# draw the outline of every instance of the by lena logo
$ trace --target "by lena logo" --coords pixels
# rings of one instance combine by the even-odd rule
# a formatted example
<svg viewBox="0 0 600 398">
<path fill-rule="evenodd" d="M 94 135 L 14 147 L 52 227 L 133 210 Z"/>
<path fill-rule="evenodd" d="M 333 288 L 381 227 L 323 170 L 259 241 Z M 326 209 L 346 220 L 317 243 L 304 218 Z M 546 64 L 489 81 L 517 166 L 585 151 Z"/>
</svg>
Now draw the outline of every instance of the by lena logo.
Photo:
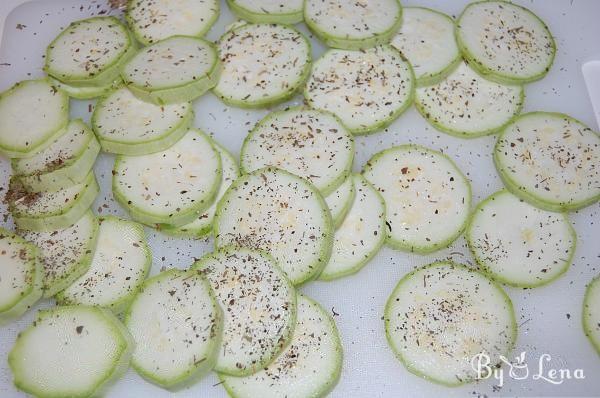
<svg viewBox="0 0 600 398">
<path fill-rule="evenodd" d="M 538 358 L 536 366 L 531 369 L 527 361 L 527 353 L 523 351 L 511 361 L 503 356 L 499 356 L 502 365 L 506 365 L 505 367 L 499 366 L 492 362 L 488 354 L 484 352 L 476 355 L 471 359 L 471 365 L 476 374 L 479 379 L 485 379 L 492 378 L 496 380 L 499 387 L 503 387 L 505 378 L 507 376 L 515 380 L 524 380 L 528 379 L 537 380 L 557 385 L 571 379 L 580 380 L 585 379 L 584 370 L 579 368 L 575 369 L 557 368 L 551 365 L 552 358 L 550 354 L 543 354 Z"/>
</svg>

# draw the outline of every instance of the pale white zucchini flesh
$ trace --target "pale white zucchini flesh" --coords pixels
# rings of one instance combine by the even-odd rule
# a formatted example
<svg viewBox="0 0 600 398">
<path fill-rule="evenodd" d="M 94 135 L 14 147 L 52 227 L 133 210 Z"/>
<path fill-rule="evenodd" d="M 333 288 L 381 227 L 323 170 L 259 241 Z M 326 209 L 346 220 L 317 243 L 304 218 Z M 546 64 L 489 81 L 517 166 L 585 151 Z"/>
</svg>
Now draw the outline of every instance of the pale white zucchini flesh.
<svg viewBox="0 0 600 398">
<path fill-rule="evenodd" d="M 600 356 L 600 278 L 597 277 L 591 281 L 587 287 L 584 299 L 582 315 L 583 326 L 584 332 Z"/>
<path fill-rule="evenodd" d="M 207 278 L 224 312 L 223 337 L 215 368 L 216 372 L 238 376 L 244 376 L 256 373 L 270 363 L 288 343 L 292 335 L 296 320 L 296 292 L 272 257 L 263 252 L 230 246 L 207 255 L 196 262 L 192 267 Z"/>
<path fill-rule="evenodd" d="M 341 374 L 343 352 L 339 335 L 334 321 L 330 315 L 316 302 L 303 295 L 298 295 L 298 312 L 296 326 L 290 343 L 276 359 L 273 363 L 251 376 L 239 377 L 220 375 L 223 385 L 232 398 L 277 398 L 284 397 L 291 398 L 324 397 L 332 390 Z"/>
<path fill-rule="evenodd" d="M 356 192 L 354 184 L 354 179 L 352 175 L 349 175 L 343 183 L 332 193 L 325 197 L 325 200 L 330 211 L 334 225 L 336 229 L 340 227 L 352 205 L 355 198 Z"/>
</svg>

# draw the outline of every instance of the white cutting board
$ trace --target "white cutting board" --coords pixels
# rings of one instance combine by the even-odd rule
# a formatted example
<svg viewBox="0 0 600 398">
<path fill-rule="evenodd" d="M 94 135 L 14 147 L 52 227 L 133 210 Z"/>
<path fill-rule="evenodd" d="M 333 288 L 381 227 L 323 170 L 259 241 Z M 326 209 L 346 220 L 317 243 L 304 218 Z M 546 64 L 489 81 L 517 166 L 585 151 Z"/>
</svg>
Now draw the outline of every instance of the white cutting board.
<svg viewBox="0 0 600 398">
<path fill-rule="evenodd" d="M 329 283 L 315 282 L 301 288 L 302 292 L 316 299 L 335 316 L 343 340 L 344 354 L 343 374 L 331 397 L 448 397 L 501 396 L 600 396 L 600 358 L 582 332 L 580 315 L 585 284 L 600 272 L 600 204 L 595 204 L 570 216 L 579 236 L 573 265 L 565 275 L 549 286 L 531 290 L 506 288 L 514 304 L 520 329 L 515 355 L 526 350 L 530 374 L 527 380 L 512 380 L 507 375 L 502 388 L 497 388 L 492 379 L 458 388 L 446 388 L 429 383 L 409 373 L 394 357 L 385 340 L 382 318 L 385 301 L 399 279 L 412 268 L 437 260 L 450 258 L 458 262 L 473 263 L 462 237 L 449 248 L 427 256 L 412 255 L 385 248 L 357 275 Z M 554 66 L 545 79 L 527 86 L 525 111 L 544 110 L 568 113 L 598 130 L 585 87 L 580 65 L 600 54 L 600 23 L 600 1 L 590 0 L 517 1 L 532 9 L 546 21 L 557 40 L 558 52 Z M 19 80 L 40 76 L 44 50 L 51 39 L 72 21 L 108 11 L 107 1 L 46 0 L 27 3 L 15 9 L 7 18 L 0 53 L 0 91 Z M 466 140 L 451 137 L 434 130 L 411 108 L 387 130 L 370 136 L 357 138 L 357 153 L 354 167 L 357 171 L 374 153 L 393 145 L 410 142 L 419 143 L 448 153 L 472 181 L 475 203 L 502 187 L 490 157 L 495 137 Z M 197 126 L 207 131 L 237 156 L 246 132 L 269 110 L 249 111 L 226 107 L 210 93 L 195 102 Z M 214 375 L 210 375 L 188 390 L 170 393 L 144 381 L 130 370 L 109 392 L 109 397 L 226 397 L 224 390 Z M 153 275 L 163 266 L 185 268 L 197 257 L 211 250 L 212 242 L 168 238 L 147 228 L 154 256 Z M 13 387 L 5 358 L 18 332 L 30 324 L 36 309 L 51 305 L 49 299 L 11 325 L 0 328 L 0 398 L 22 397 Z M 101 155 L 95 171 L 103 189 L 93 208 L 109 205 L 101 212 L 127 216 L 114 201 L 109 188 L 113 156 Z M 583 369 L 585 380 L 566 380 L 558 386 L 532 376 L 538 372 L 538 358 L 547 353 L 553 358 L 545 367 Z M 459 14 L 467 0 L 403 1 L 404 5 L 422 5 L 438 9 L 454 16 Z M 234 19 L 223 3 L 221 17 L 208 36 L 214 41 Z M 92 101 L 72 101 L 72 116 L 89 120 Z M 5 191 L 10 173 L 7 159 L 0 159 L 0 187 Z M 324 50 L 313 38 L 315 57 Z M 19 30 L 17 24 L 26 25 Z"/>
</svg>

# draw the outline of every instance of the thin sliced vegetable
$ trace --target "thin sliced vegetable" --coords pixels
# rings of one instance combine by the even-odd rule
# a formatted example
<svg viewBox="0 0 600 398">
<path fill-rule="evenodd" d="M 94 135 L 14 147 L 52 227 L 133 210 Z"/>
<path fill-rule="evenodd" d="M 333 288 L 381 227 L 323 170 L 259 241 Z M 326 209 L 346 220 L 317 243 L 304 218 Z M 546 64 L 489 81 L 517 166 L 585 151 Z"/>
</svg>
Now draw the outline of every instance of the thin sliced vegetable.
<svg viewBox="0 0 600 398">
<path fill-rule="evenodd" d="M 307 181 L 280 169 L 269 167 L 243 176 L 236 180 L 227 191 L 219 203 L 214 226 L 215 246 L 220 247 L 233 244 L 239 246 L 264 250 L 271 254 L 293 284 L 297 285 L 317 277 L 329 260 L 333 239 L 333 223 L 326 204 L 317 189 Z"/>
<path fill-rule="evenodd" d="M 402 23 L 402 9 L 398 0 L 363 0 L 354 2 L 342 0 L 306 0 L 304 6 L 304 20 L 308 27 L 324 42 L 331 47 L 345 49 L 364 49 L 389 42 L 399 29 Z"/>
<path fill-rule="evenodd" d="M 261 120 L 250 132 L 246 138 L 241 150 L 241 169 L 245 174 L 269 166 L 273 166 L 285 170 L 308 180 L 325 195 L 330 193 L 337 189 L 350 173 L 354 157 L 354 140 L 352 136 L 337 118 L 329 113 L 300 107 L 271 113 Z"/>
<path fill-rule="evenodd" d="M 269 364 L 290 341 L 296 320 L 296 292 L 272 257 L 263 252 L 242 248 L 228 247 L 205 256 L 194 264 L 193 269 L 197 270 L 208 279 L 224 312 L 223 338 L 215 368 L 216 372 L 243 377 L 255 373 Z"/>
<path fill-rule="evenodd" d="M 17 83 L 9 89 L 0 94 L 0 153 L 6 157 L 17 158 L 29 157 L 51 145 L 56 137 L 62 133 L 62 129 L 67 125 L 69 116 L 69 98 L 66 93 L 50 83 L 46 78 L 38 80 L 28 80 Z"/>
<path fill-rule="evenodd" d="M 437 129 L 451 135 L 463 138 L 472 138 L 495 133 L 501 130 L 515 118 L 521 111 L 524 100 L 524 91 L 522 86 L 512 85 L 504 85 L 487 80 L 477 74 L 462 61 L 459 66 L 445 79 L 435 85 L 418 88 L 416 92 L 415 106 L 422 116 Z"/>
<path fill-rule="evenodd" d="M 403 22 L 401 28 L 392 40 L 391 45 L 398 49 L 407 59 L 412 66 L 416 77 L 418 86 L 424 86 L 434 84 L 443 79 L 453 71 L 460 62 L 462 58 L 454 37 L 454 22 L 452 18 L 435 10 L 419 7 L 409 7 L 403 9 Z"/>
<path fill-rule="evenodd" d="M 172 269 L 161 273 L 147 280 L 127 311 L 125 318 L 125 324 L 132 334 L 136 344 L 132 360 L 132 366 L 141 376 L 153 383 L 170 390 L 176 390 L 190 385 L 197 381 L 213 368 L 219 351 L 223 324 L 223 314 L 208 282 L 199 272 Z"/>
<path fill-rule="evenodd" d="M 73 226 L 63 229 L 45 232 L 22 231 L 22 237 L 40 247 L 40 260 L 42 268 L 42 285 L 44 292 L 44 297 L 51 297 L 69 286 L 81 276 L 87 272 L 90 266 L 96 245 L 98 233 L 98 221 L 91 211 L 87 211 Z"/>
<path fill-rule="evenodd" d="M 197 214 L 208 209 L 216 196 L 221 180 L 221 161 L 209 138 L 199 130 L 191 129 L 174 145 L 165 151 L 141 156 L 117 156 L 113 171 L 113 193 L 118 202 L 127 210 L 134 220 L 152 226 L 156 224 L 168 224 L 176 226 L 186 224 L 194 220 Z"/>
<path fill-rule="evenodd" d="M 463 232 L 468 220 L 471 201 L 471 192 L 470 183 L 450 158 L 440 152 L 416 145 L 402 145 L 379 152 L 368 161 L 363 173 L 365 177 L 383 196 L 386 206 L 387 243 L 394 248 L 419 253 L 429 253 L 448 246 Z"/>
<path fill-rule="evenodd" d="M 178 227 L 168 226 L 169 225 L 161 226 L 160 231 L 170 235 L 188 237 L 194 237 L 199 238 L 211 233 L 213 229 L 213 223 L 218 203 L 229 187 L 240 175 L 236 159 L 225 149 L 213 140 L 213 146 L 220 156 L 222 165 L 222 180 L 220 184 L 219 190 L 212 204 L 207 210 L 202 213 L 193 221 Z"/>
<path fill-rule="evenodd" d="M 120 68 L 134 55 L 136 48 L 135 41 L 126 28 L 115 16 L 99 16 L 73 22 L 56 37 L 49 45 L 45 57 L 45 70 L 49 75 L 70 86 L 92 87 L 105 87 L 113 84 L 119 78 Z"/>
<path fill-rule="evenodd" d="M 139 98 L 144 101 L 160 105 L 187 102 L 199 97 L 216 85 L 221 68 L 216 48 L 213 43 L 199 38 L 188 36 L 172 36 L 142 49 L 128 62 L 123 67 L 121 73 L 124 81 L 132 92 Z"/>
<path fill-rule="evenodd" d="M 353 204 L 355 198 L 356 192 L 353 180 L 355 179 L 350 174 L 343 183 L 333 192 L 324 198 L 329 208 L 335 228 L 339 228 Z"/>
<path fill-rule="evenodd" d="M 191 104 L 187 102 L 161 106 L 140 100 L 125 86 L 114 91 L 97 103 L 92 116 L 92 126 L 105 152 L 135 156 L 148 154 L 166 150 L 180 140 L 190 127 L 194 118 L 194 113 Z"/>
<path fill-rule="evenodd" d="M 303 0 L 227 0 L 230 9 L 237 17 L 253 23 L 276 23 L 292 25 L 303 21 Z"/>
<path fill-rule="evenodd" d="M 397 357 L 409 371 L 430 381 L 449 386 L 455 386 L 474 381 L 479 376 L 489 377 L 488 373 L 480 376 L 472 363 L 479 360 L 491 367 L 501 364 L 500 355 L 507 357 L 515 342 L 517 335 L 517 326 L 513 307 L 510 299 L 500 286 L 480 273 L 462 265 L 449 262 L 439 262 L 420 267 L 402 278 L 388 299 L 384 314 L 386 334 L 389 344 Z"/>
<path fill-rule="evenodd" d="M 506 187 L 515 195 L 542 209 L 553 211 L 573 211 L 597 202 L 600 198 L 600 136 L 582 123 L 564 114 L 540 112 L 535 112 L 522 115 L 507 127 L 499 137 L 494 152 L 494 163 Z"/>
<path fill-rule="evenodd" d="M 584 299 L 582 315 L 582 321 L 584 332 L 600 356 L 600 278 L 597 277 L 591 281 L 587 287 Z"/>
<path fill-rule="evenodd" d="M 223 67 L 218 83 L 212 91 L 227 104 L 235 106 L 251 108 L 266 107 L 286 100 L 292 97 L 304 83 L 310 72 L 311 58 L 311 48 L 310 44 L 303 34 L 291 26 L 272 24 L 244 24 L 234 28 L 223 35 L 218 41 L 219 54 Z"/>
<path fill-rule="evenodd" d="M 278 398 L 282 397 L 291 398 L 324 397 L 334 388 L 341 374 L 343 350 L 337 328 L 333 319 L 317 302 L 302 295 L 298 295 L 298 313 L 296 326 L 291 340 L 289 344 L 273 363 L 253 375 L 245 377 L 238 377 L 219 375 L 229 395 L 234 398 Z"/>
<path fill-rule="evenodd" d="M 18 228 L 23 230 L 40 231 L 52 231 L 71 227 L 84 215 L 94 201 L 100 190 L 93 171 L 90 171 L 82 182 L 54 192 L 27 192 L 20 183 L 13 179 L 8 193 L 9 209 Z"/>
<path fill-rule="evenodd" d="M 0 326 L 18 318 L 42 297 L 42 267 L 40 263 L 39 248 L 7 230 L 0 228 L 0 269 Z"/>
<path fill-rule="evenodd" d="M 513 3 L 505 1 L 480 1 L 468 5 L 459 18 L 456 24 L 456 37 L 463 56 L 475 70 L 490 79 L 504 83 L 527 83 L 543 78 L 549 70 L 555 57 L 556 47 L 553 37 L 545 23 L 528 9 Z"/>
<path fill-rule="evenodd" d="M 310 106 L 334 113 L 352 133 L 357 135 L 370 133 L 385 128 L 403 113 L 413 102 L 416 84 L 412 67 L 402 56 L 398 50 L 387 44 L 362 51 L 329 50 L 314 64 L 312 72 L 305 89 L 305 96 Z"/>
<path fill-rule="evenodd" d="M 106 307 L 117 313 L 122 311 L 130 302 L 136 294 L 147 275 L 152 262 L 152 255 L 147 243 L 142 226 L 134 222 L 123 220 L 111 216 L 100 219 L 97 241 L 89 269 L 69 286 L 56 295 L 57 302 L 62 305 L 86 305 Z"/>
<path fill-rule="evenodd" d="M 81 183 L 88 175 L 91 170 L 100 151 L 100 145 L 90 128 L 78 118 L 70 122 L 58 138 L 47 148 L 31 157 L 12 160 L 12 169 L 22 185 L 30 192 L 55 191 Z"/>
<path fill-rule="evenodd" d="M 575 251 L 576 234 L 566 215 L 540 210 L 506 191 L 502 190 L 492 195 L 479 204 L 473 213 L 466 235 L 472 254 L 482 269 L 496 280 L 513 286 L 530 288 L 550 283 L 567 271 Z"/>
<path fill-rule="evenodd" d="M 362 175 L 353 175 L 353 182 L 356 192 L 356 196 L 350 209 L 342 224 L 335 232 L 331 258 L 318 278 L 322 280 L 331 280 L 356 273 L 366 265 L 377 253 L 385 241 L 386 231 L 385 202 L 379 193 Z"/>
<path fill-rule="evenodd" d="M 110 383 L 122 376 L 128 368 L 134 344 L 131 336 L 116 317 L 110 311 L 100 308 L 81 306 L 65 306 L 40 311 L 32 325 L 18 335 L 16 342 L 8 356 L 8 362 L 13 373 L 15 386 L 26 393 L 42 398 L 67 397 L 80 398 L 105 395 Z"/>
<path fill-rule="evenodd" d="M 116 80 L 108 85 L 100 86 L 75 86 L 69 85 L 51 77 L 49 77 L 50 82 L 59 89 L 63 90 L 69 97 L 77 99 L 91 99 L 103 96 L 118 88 L 123 83 L 119 75 Z"/>
<path fill-rule="evenodd" d="M 148 45 L 175 35 L 183 35 L 200 37 L 207 33 L 219 17 L 220 7 L 220 1 L 216 0 L 133 0 L 129 1 L 125 17 L 137 40 L 144 45 Z"/>
</svg>

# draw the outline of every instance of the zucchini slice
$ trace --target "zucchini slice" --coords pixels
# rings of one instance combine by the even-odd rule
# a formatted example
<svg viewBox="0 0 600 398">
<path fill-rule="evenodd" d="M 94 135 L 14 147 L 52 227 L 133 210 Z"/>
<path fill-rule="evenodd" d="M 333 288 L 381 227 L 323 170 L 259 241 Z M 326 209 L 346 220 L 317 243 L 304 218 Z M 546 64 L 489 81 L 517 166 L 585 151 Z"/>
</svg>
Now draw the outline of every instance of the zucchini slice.
<svg viewBox="0 0 600 398">
<path fill-rule="evenodd" d="M 216 85 L 221 67 L 216 48 L 213 43 L 199 38 L 187 36 L 172 36 L 142 49 L 128 62 L 123 67 L 121 73 L 124 81 L 128 87 L 136 96 L 144 101 L 160 105 L 175 103 L 187 102 L 199 97 Z"/>
<path fill-rule="evenodd" d="M 303 0 L 227 0 L 230 9 L 237 17 L 253 23 L 266 23 L 295 24 L 303 21 Z"/>
<path fill-rule="evenodd" d="M 482 201 L 473 212 L 466 234 L 470 249 L 478 264 L 497 281 L 514 286 L 528 288 L 535 287 L 549 283 L 567 271 L 575 250 L 576 234 L 566 215 L 542 210 L 532 206 L 503 189 Z"/>
<path fill-rule="evenodd" d="M 334 388 L 341 374 L 343 351 L 337 328 L 333 319 L 317 302 L 302 295 L 298 295 L 298 312 L 296 326 L 290 343 L 271 365 L 250 376 L 244 377 L 237 377 L 225 375 L 219 375 L 228 394 L 234 398 L 278 398 L 282 397 L 293 398 L 324 397 Z"/>
<path fill-rule="evenodd" d="M 42 267 L 42 285 L 44 292 L 44 297 L 51 297 L 69 286 L 89 269 L 96 245 L 98 233 L 98 221 L 91 211 L 87 211 L 73 226 L 63 229 L 45 232 L 21 231 L 23 238 L 37 245 L 40 249 L 40 260 Z"/>
<path fill-rule="evenodd" d="M 480 1 L 468 5 L 458 19 L 456 26 L 456 38 L 463 56 L 474 69 L 491 80 L 497 81 L 502 83 L 519 84 L 531 82 L 543 78 L 552 66 L 556 51 L 556 46 L 553 38 L 548 28 L 542 20 L 529 10 L 521 6 L 505 1 Z"/>
<path fill-rule="evenodd" d="M 352 177 L 356 192 L 356 196 L 349 211 L 340 227 L 335 232 L 331 258 L 318 278 L 322 280 L 331 280 L 356 273 L 368 263 L 377 253 L 385 241 L 386 231 L 385 203 L 378 191 L 361 175 L 357 174 Z"/>
<path fill-rule="evenodd" d="M 51 84 L 65 92 L 69 97 L 77 99 L 92 99 L 106 95 L 117 88 L 122 85 L 122 81 L 119 75 L 116 80 L 108 85 L 100 86 L 75 86 L 69 85 L 51 77 L 49 77 Z"/>
<path fill-rule="evenodd" d="M 584 332 L 600 356 L 600 278 L 597 277 L 591 281 L 587 287 L 584 299 L 582 315 L 582 321 Z"/>
<path fill-rule="evenodd" d="M 397 357 L 409 371 L 430 381 L 449 386 L 456 386 L 476 380 L 478 375 L 471 361 L 479 355 L 488 355 L 490 368 L 501 363 L 500 355 L 506 357 L 514 345 L 517 335 L 517 326 L 512 302 L 500 286 L 480 273 L 462 265 L 449 262 L 438 262 L 421 267 L 402 277 L 387 301 L 384 317 L 387 340 Z"/>
<path fill-rule="evenodd" d="M 90 171 L 82 182 L 53 192 L 29 192 L 23 188 L 21 184 L 13 179 L 8 196 L 10 211 L 18 228 L 23 230 L 40 231 L 50 231 L 67 228 L 75 224 L 91 206 L 99 192 L 99 187 L 93 171 Z"/>
<path fill-rule="evenodd" d="M 324 198 L 330 211 L 334 225 L 336 229 L 340 227 L 352 205 L 356 194 L 356 190 L 353 181 L 354 177 L 350 174 L 341 185 L 333 192 Z"/>
<path fill-rule="evenodd" d="M 54 78 L 70 86 L 93 87 L 105 87 L 112 84 L 119 78 L 120 68 L 134 55 L 136 48 L 135 41 L 126 28 L 115 16 L 99 16 L 73 22 L 56 37 L 47 48 L 45 59 L 45 71 Z"/>
<path fill-rule="evenodd" d="M 193 265 L 193 269 L 197 270 L 208 279 L 224 312 L 223 336 L 215 368 L 216 372 L 238 376 L 244 376 L 253 374 L 265 367 L 278 355 L 291 339 L 296 319 L 296 292 L 272 257 L 265 253 L 244 248 L 226 247 L 216 252 L 206 255 Z"/>
<path fill-rule="evenodd" d="M 223 314 L 208 282 L 199 272 L 174 269 L 163 272 L 147 280 L 127 311 L 125 317 L 125 324 L 133 336 L 136 346 L 132 360 L 132 367 L 145 379 L 164 388 L 175 390 L 191 385 L 213 368 L 219 351 L 223 325 Z"/>
<path fill-rule="evenodd" d="M 434 85 L 417 88 L 415 102 L 416 108 L 427 121 L 438 130 L 461 138 L 472 138 L 495 133 L 501 130 L 515 118 L 521 111 L 524 101 L 524 90 L 522 86 L 514 85 L 504 85 L 487 80 L 476 73 L 462 61 L 457 68 L 445 79 Z"/>
<path fill-rule="evenodd" d="M 220 9 L 220 1 L 216 0 L 131 0 L 128 4 L 125 18 L 130 28 L 138 41 L 144 45 L 148 45 L 175 35 L 183 35 L 200 37 L 207 33 L 219 17 Z"/>
<path fill-rule="evenodd" d="M 161 227 L 160 231 L 169 235 L 187 237 L 202 237 L 212 232 L 214 218 L 218 203 L 229 187 L 240 175 L 236 159 L 224 148 L 213 140 L 213 146 L 220 156 L 222 165 L 222 180 L 219 187 L 219 190 L 213 202 L 209 208 L 198 216 L 195 220 L 187 224 L 177 227 L 165 225 Z"/>
<path fill-rule="evenodd" d="M 116 158 L 113 173 L 113 193 L 116 199 L 129 213 L 134 220 L 150 226 L 157 224 L 167 224 L 178 226 L 192 222 L 198 214 L 208 209 L 216 196 L 221 180 L 222 172 L 220 156 L 207 136 L 199 130 L 191 129 L 175 144 L 165 151 L 141 156 L 127 156 L 121 155 Z"/>
<path fill-rule="evenodd" d="M 386 206 L 387 243 L 394 248 L 423 254 L 432 252 L 448 246 L 463 232 L 468 220 L 471 202 L 471 190 L 470 183 L 450 158 L 440 152 L 416 145 L 401 145 L 380 152 L 372 157 L 366 164 L 363 175 L 383 196 Z"/>
<path fill-rule="evenodd" d="M 102 146 L 103 150 L 107 152 L 132 156 L 144 155 L 166 150 L 180 140 L 190 127 L 194 118 L 194 113 L 191 104 L 186 102 L 161 106 L 143 101 L 138 98 L 125 86 L 112 92 L 97 103 L 92 116 L 92 126 Z"/>
<path fill-rule="evenodd" d="M 306 0 L 304 4 L 304 20 L 311 31 L 330 47 L 353 50 L 369 48 L 378 45 L 388 43 L 402 25 L 402 9 L 399 0 L 361 0 L 357 1 L 335 0 Z"/>
<path fill-rule="evenodd" d="M 47 148 L 31 157 L 12 160 L 12 170 L 26 190 L 30 192 L 55 191 L 69 187 L 82 182 L 90 172 L 100 151 L 100 145 L 90 128 L 82 120 L 78 119 L 70 122 L 58 138 Z"/>
<path fill-rule="evenodd" d="M 274 166 L 306 179 L 325 195 L 329 194 L 339 187 L 351 172 L 354 156 L 354 138 L 335 116 L 327 112 L 299 107 L 271 113 L 264 118 L 250 131 L 243 144 L 240 157 L 240 166 L 244 174 L 269 166 Z"/>
<path fill-rule="evenodd" d="M 37 318 L 27 329 L 18 335 L 16 342 L 8 356 L 8 362 L 13 373 L 15 386 L 22 391 L 40 398 L 63 397 L 81 398 L 104 395 L 109 384 L 123 375 L 129 366 L 134 344 L 131 336 L 116 317 L 110 311 L 99 308 L 83 306 L 64 306 L 39 311 Z"/>
<path fill-rule="evenodd" d="M 56 295 L 57 302 L 62 305 L 75 305 L 79 304 L 106 307 L 117 313 L 123 310 L 127 306 L 139 289 L 147 275 L 152 262 L 152 255 L 147 243 L 142 225 L 110 216 L 101 219 L 95 250 L 88 270 L 68 287 Z"/>
<path fill-rule="evenodd" d="M 298 285 L 317 277 L 328 261 L 331 253 L 334 229 L 330 213 L 324 200 L 316 188 L 306 180 L 280 169 L 269 167 L 242 176 L 233 183 L 218 204 L 214 226 L 215 246 L 220 247 L 232 244 L 264 250 L 272 255 L 294 285 Z"/>
<path fill-rule="evenodd" d="M 388 44 L 361 51 L 329 50 L 315 63 L 305 89 L 305 96 L 309 106 L 334 113 L 352 133 L 357 135 L 366 134 L 385 128 L 401 115 L 413 102 L 416 84 L 412 68 L 397 50 Z"/>
<path fill-rule="evenodd" d="M 248 23 L 235 27 L 224 34 L 219 40 L 218 44 L 219 54 L 223 69 L 218 82 L 212 91 L 226 104 L 247 108 L 267 107 L 291 98 L 304 83 L 310 72 L 311 58 L 311 45 L 301 32 L 290 26 L 273 24 L 252 24 Z"/>
<path fill-rule="evenodd" d="M 9 89 L 0 94 L 0 153 L 6 157 L 17 158 L 29 157 L 51 145 L 55 138 L 62 133 L 62 129 L 67 125 L 69 118 L 69 98 L 66 93 L 50 83 L 48 79 L 28 80 L 17 83 Z"/>
<path fill-rule="evenodd" d="M 563 114 L 542 112 L 531 112 L 523 115 L 507 126 L 499 137 L 494 152 L 494 163 L 507 189 L 517 196 L 542 209 L 553 211 L 573 211 L 597 202 L 600 198 L 600 136 L 577 120 Z"/>
<path fill-rule="evenodd" d="M 5 324 L 19 317 L 42 297 L 42 268 L 40 263 L 39 248 L 7 230 L 0 228 L 0 261 L 2 265 L 0 269 L 0 326 Z"/>
<path fill-rule="evenodd" d="M 392 40 L 391 45 L 398 49 L 408 60 L 413 68 L 418 86 L 424 86 L 434 84 L 443 79 L 455 69 L 462 59 L 454 35 L 454 20 L 445 14 L 431 9 L 418 7 L 403 8 L 403 22 L 401 28 Z"/>
</svg>

